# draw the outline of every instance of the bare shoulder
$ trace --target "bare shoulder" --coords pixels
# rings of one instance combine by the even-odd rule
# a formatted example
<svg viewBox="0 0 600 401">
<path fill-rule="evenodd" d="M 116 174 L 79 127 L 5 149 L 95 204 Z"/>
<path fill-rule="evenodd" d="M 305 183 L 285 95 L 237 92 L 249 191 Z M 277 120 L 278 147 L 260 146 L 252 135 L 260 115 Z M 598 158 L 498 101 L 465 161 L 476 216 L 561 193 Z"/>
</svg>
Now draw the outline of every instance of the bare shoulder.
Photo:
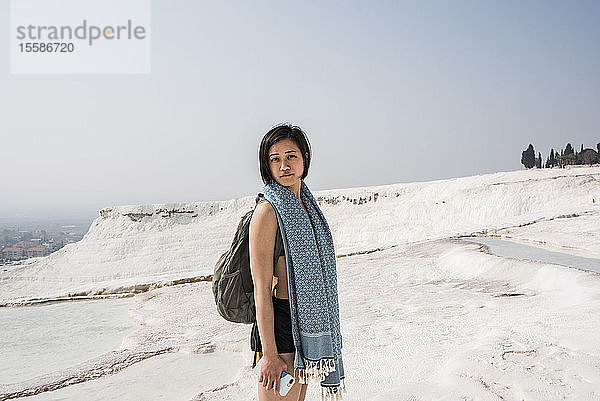
<svg viewBox="0 0 600 401">
<path fill-rule="evenodd" d="M 264 229 L 276 228 L 277 226 L 276 214 L 274 209 L 272 205 L 267 201 L 263 201 L 258 204 L 255 209 L 253 213 L 251 221 L 251 225 L 261 230 Z"/>
</svg>

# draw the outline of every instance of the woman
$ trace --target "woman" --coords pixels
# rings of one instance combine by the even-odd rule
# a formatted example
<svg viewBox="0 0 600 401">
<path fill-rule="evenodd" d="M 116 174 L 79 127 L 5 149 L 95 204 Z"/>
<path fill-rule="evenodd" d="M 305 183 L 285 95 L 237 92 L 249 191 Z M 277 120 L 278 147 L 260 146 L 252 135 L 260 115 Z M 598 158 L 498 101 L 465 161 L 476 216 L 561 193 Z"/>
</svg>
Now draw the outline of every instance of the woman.
<svg viewBox="0 0 600 401">
<path fill-rule="evenodd" d="M 281 123 L 263 136 L 259 151 L 259 160 L 266 201 L 258 204 L 252 216 L 249 236 L 250 264 L 254 285 L 254 293 L 257 319 L 252 328 L 251 347 L 262 359 L 258 380 L 258 401 L 287 400 L 304 401 L 309 378 L 320 379 L 322 399 L 341 400 L 341 389 L 345 391 L 343 363 L 341 353 L 342 342 L 340 330 L 335 257 L 332 236 L 326 221 L 317 203 L 303 180 L 307 176 L 311 158 L 310 146 L 305 134 L 299 127 Z M 285 398 L 279 396 L 279 378 L 284 370 L 297 379 Z M 282 241 L 284 249 L 273 266 L 276 239 Z"/>
</svg>

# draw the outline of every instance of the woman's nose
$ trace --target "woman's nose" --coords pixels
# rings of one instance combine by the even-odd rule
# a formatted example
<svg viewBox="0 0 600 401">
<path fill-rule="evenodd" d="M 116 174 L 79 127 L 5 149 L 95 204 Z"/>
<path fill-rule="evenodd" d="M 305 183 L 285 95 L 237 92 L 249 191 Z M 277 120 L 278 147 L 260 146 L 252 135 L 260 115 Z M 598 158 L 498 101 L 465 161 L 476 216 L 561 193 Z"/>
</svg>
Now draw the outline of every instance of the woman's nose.
<svg viewBox="0 0 600 401">
<path fill-rule="evenodd" d="M 288 169 L 289 166 L 287 162 L 285 160 L 281 162 L 280 170 L 284 170 Z"/>
</svg>

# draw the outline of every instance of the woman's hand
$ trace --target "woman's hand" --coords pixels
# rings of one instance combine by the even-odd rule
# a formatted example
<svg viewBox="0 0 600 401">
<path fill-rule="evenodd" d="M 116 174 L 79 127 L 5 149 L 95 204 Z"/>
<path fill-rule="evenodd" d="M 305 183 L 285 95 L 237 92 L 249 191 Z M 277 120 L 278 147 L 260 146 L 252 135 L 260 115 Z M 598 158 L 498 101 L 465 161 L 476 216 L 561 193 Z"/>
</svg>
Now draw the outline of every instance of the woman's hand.
<svg viewBox="0 0 600 401">
<path fill-rule="evenodd" d="M 263 355 L 263 359 L 259 375 L 258 380 L 267 390 L 273 388 L 274 393 L 278 395 L 279 389 L 280 379 L 283 371 L 287 369 L 287 364 L 279 355 L 275 354 L 276 355 Z"/>
</svg>

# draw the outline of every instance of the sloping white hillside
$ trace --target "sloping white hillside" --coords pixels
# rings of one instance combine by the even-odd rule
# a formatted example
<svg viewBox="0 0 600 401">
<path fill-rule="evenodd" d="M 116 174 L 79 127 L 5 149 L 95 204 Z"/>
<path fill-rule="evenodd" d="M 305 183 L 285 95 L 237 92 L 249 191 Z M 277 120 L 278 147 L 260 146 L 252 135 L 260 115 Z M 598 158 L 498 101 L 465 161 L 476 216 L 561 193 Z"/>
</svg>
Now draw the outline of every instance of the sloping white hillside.
<svg viewBox="0 0 600 401">
<path fill-rule="evenodd" d="M 550 264 L 502 258 L 485 253 L 481 246 L 456 239 L 440 239 L 398 246 L 375 252 L 342 257 L 337 259 L 341 326 L 344 339 L 344 364 L 346 368 L 346 401 L 471 400 L 543 401 L 556 400 L 600 400 L 600 317 L 600 275 Z M 0 394 L 22 394 L 42 388 L 47 391 L 28 399 L 33 401 L 74 399 L 132 401 L 165 399 L 199 401 L 257 400 L 257 376 L 251 369 L 250 326 L 226 322 L 216 312 L 209 281 L 162 288 L 137 295 L 129 315 L 143 326 L 125 338 L 120 349 L 71 368 L 0 387 Z M 211 363 L 218 366 L 211 375 L 203 365 L 187 367 L 187 355 L 215 355 Z M 320 400 L 318 383 L 310 382 L 306 401 Z M 136 369 L 148 357 L 152 374 L 148 377 Z M 177 380 L 178 388 L 172 388 L 173 368 L 187 379 Z M 164 353 L 184 355 L 173 362 L 157 357 Z M 552 225 L 571 225 L 570 221 L 553 220 Z"/>
<path fill-rule="evenodd" d="M 580 167 L 568 169 L 550 169 L 504 172 L 427 182 L 321 191 L 314 191 L 332 229 L 338 256 L 401 244 L 511 227 L 570 214 L 585 214 L 600 208 L 600 167 Z M 32 299 L 63 297 L 71 294 L 88 295 L 135 291 L 136 285 L 143 290 L 144 284 L 159 285 L 178 279 L 195 278 L 212 274 L 214 263 L 228 247 L 240 217 L 253 206 L 253 196 L 228 201 L 130 206 L 117 206 L 103 209 L 81 241 L 68 245 L 51 255 L 22 262 L 0 275 L 0 304 L 16 303 Z"/>
<path fill-rule="evenodd" d="M 509 401 L 600 400 L 600 274 L 552 264 L 490 255 L 485 247 L 456 238 L 460 234 L 482 233 L 511 237 L 540 246 L 597 258 L 600 241 L 600 167 L 501 173 L 430 182 L 317 192 L 335 238 L 346 385 L 345 401 L 432 400 L 505 400 Z M 0 385 L 0 398 L 41 393 L 27 398 L 35 401 L 69 399 L 133 401 L 137 400 L 182 399 L 197 401 L 256 400 L 257 378 L 251 369 L 250 326 L 230 323 L 221 318 L 215 310 L 210 281 L 163 287 L 136 295 L 129 316 L 141 326 L 124 338 L 120 348 L 71 367 Z M 239 217 L 251 207 L 252 197 L 232 201 L 178 205 L 122 206 L 103 210 L 84 239 L 51 256 L 21 264 L 18 269 L 2 276 L 0 298 L 11 301 L 106 288 L 110 291 L 130 290 L 136 285 L 211 274 L 214 261 L 228 245 Z M 180 356 L 214 353 L 215 372 L 193 364 L 194 359 Z M 319 385 L 313 382 L 309 386 L 306 401 L 321 399 Z M 179 375 L 174 384 L 173 370 Z"/>
</svg>

